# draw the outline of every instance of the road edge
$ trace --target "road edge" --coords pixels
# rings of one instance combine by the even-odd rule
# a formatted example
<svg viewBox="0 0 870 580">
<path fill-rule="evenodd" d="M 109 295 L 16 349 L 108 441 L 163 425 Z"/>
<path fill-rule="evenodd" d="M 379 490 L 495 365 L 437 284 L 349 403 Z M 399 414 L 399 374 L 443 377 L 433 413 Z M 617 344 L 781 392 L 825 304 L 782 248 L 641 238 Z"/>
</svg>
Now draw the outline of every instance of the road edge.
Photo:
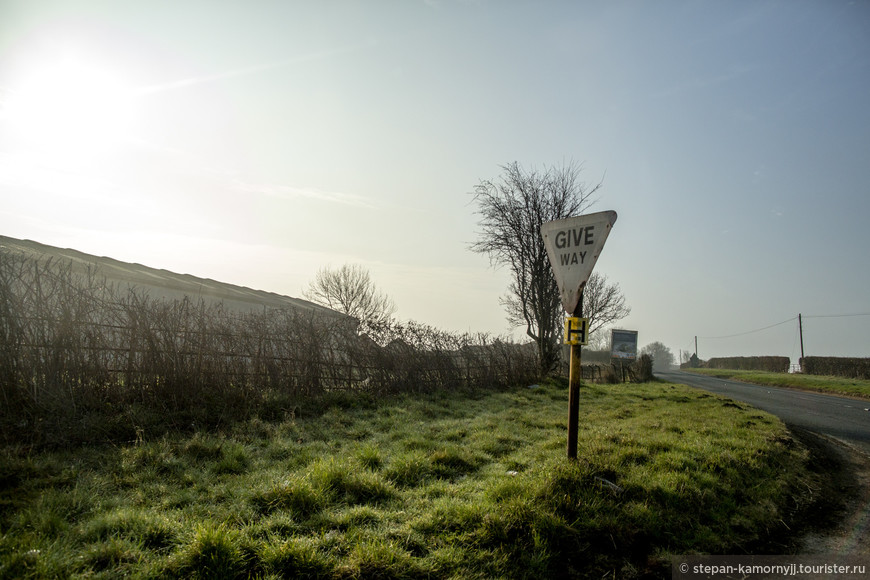
<svg viewBox="0 0 870 580">
<path fill-rule="evenodd" d="M 807 507 L 802 516 L 802 523 L 793 539 L 798 554 L 836 555 L 870 555 L 870 455 L 845 441 L 796 426 L 786 424 L 790 431 L 810 452 L 809 468 L 818 476 L 821 487 L 815 493 L 816 497 Z"/>
</svg>

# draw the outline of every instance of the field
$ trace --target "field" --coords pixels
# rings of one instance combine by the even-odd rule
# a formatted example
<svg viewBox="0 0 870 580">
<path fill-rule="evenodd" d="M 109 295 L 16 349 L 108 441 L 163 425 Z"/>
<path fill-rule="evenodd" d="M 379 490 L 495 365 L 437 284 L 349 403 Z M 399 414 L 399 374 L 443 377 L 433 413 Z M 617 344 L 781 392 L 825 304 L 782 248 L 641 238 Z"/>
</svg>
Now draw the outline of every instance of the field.
<svg viewBox="0 0 870 580">
<path fill-rule="evenodd" d="M 870 398 L 870 381 L 866 380 L 792 373 L 779 373 L 760 371 L 730 370 L 723 369 L 683 369 L 689 372 L 693 372 L 719 378 L 732 379 L 755 384 L 773 386 L 794 388 L 864 398 Z"/>
<path fill-rule="evenodd" d="M 220 432 L 199 432 L 125 444 L 32 454 L 21 448 L 4 450 L 0 462 L 0 578 L 115 577 L 154 578 L 500 578 L 670 576 L 669 554 L 786 552 L 785 533 L 818 484 L 806 470 L 807 452 L 774 417 L 734 402 L 682 386 L 658 382 L 630 385 L 590 385 L 582 387 L 579 461 L 565 460 L 567 392 L 564 382 L 547 382 L 533 388 L 400 395 L 381 401 L 362 396 L 337 398 L 315 414 L 295 413 L 276 423 L 253 419 Z"/>
</svg>

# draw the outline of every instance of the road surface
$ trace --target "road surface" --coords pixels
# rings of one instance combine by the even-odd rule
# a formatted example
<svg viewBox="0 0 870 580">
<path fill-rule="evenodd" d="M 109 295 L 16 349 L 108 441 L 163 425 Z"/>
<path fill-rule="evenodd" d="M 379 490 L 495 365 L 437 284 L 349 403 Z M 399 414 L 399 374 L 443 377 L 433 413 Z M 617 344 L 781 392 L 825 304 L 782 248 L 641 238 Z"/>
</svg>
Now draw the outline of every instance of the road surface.
<svg viewBox="0 0 870 580">
<path fill-rule="evenodd" d="M 657 372 L 656 376 L 666 381 L 688 385 L 744 402 L 780 417 L 785 423 L 841 440 L 870 456 L 870 401 L 776 387 L 760 386 L 685 372 Z"/>
</svg>

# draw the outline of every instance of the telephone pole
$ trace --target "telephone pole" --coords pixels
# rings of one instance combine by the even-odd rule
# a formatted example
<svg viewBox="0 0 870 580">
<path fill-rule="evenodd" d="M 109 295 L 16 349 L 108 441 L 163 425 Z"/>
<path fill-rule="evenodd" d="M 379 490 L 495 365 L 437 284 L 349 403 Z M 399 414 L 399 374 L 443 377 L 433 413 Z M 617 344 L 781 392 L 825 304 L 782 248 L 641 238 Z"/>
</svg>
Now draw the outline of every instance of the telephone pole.
<svg viewBox="0 0 870 580">
<path fill-rule="evenodd" d="M 800 312 L 798 316 L 799 326 L 800 343 L 801 349 L 801 356 L 800 363 L 801 373 L 803 370 L 804 348 L 803 338 L 802 323 L 802 315 Z"/>
</svg>

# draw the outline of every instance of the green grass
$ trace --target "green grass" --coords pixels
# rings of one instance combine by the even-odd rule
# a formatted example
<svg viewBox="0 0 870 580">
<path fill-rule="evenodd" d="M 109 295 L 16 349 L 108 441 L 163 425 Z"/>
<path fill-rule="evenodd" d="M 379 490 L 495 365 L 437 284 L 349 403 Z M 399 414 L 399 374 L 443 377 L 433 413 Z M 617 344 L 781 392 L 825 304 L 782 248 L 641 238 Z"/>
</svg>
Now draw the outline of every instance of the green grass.
<svg viewBox="0 0 870 580">
<path fill-rule="evenodd" d="M 755 409 L 678 385 L 659 383 L 582 387 L 578 461 L 565 459 L 567 393 L 564 384 L 546 383 L 538 389 L 400 396 L 381 403 L 345 401 L 320 416 L 271 424 L 257 419 L 220 433 L 168 436 L 123 447 L 84 448 L 29 456 L 23 449 L 6 449 L 0 457 L 0 578 L 176 578 L 459 578 L 632 577 L 649 573 L 669 577 L 669 553 L 744 553 L 770 546 L 770 538 L 784 534 L 797 497 L 815 483 L 805 470 L 807 454 L 778 420 Z"/>
<path fill-rule="evenodd" d="M 852 379 L 841 377 L 810 375 L 795 373 L 779 373 L 760 371 L 716 369 L 685 369 L 691 372 L 722 378 L 727 378 L 761 385 L 793 388 L 865 398 L 870 398 L 870 380 Z"/>
</svg>

